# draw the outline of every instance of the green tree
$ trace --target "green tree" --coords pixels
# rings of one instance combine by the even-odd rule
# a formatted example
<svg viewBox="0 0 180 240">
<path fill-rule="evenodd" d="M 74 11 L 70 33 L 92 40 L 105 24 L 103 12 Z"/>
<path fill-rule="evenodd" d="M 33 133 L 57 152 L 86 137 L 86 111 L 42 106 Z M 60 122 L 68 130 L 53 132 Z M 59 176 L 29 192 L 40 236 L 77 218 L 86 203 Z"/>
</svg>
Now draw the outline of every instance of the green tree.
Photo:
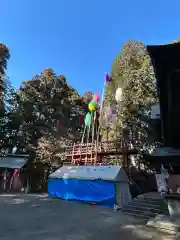
<svg viewBox="0 0 180 240">
<path fill-rule="evenodd" d="M 85 103 L 88 104 L 93 98 L 93 92 L 89 91 L 87 91 L 87 93 L 86 91 L 82 97 Z"/>
<path fill-rule="evenodd" d="M 24 141 L 28 149 L 37 160 L 50 164 L 57 160 L 58 157 L 60 161 L 60 155 L 64 150 L 66 142 L 80 137 L 80 132 L 81 126 L 78 115 L 83 114 L 84 105 L 83 100 L 79 95 L 75 89 L 68 85 L 64 75 L 56 76 L 53 70 L 48 68 L 39 75 L 35 76 L 31 81 L 24 81 L 19 92 L 19 114 L 21 117 L 22 122 L 20 127 L 20 131 L 24 137 Z"/>
<path fill-rule="evenodd" d="M 180 39 L 177 39 L 171 42 L 173 43 L 171 44 L 175 43 L 179 43 L 180 41 Z"/>
<path fill-rule="evenodd" d="M 149 118 L 150 114 L 150 106 L 157 102 L 156 89 L 155 79 L 153 70 L 150 59 L 145 46 L 142 42 L 134 41 L 127 41 L 123 46 L 120 52 L 113 63 L 111 71 L 112 83 L 107 86 L 105 97 L 105 104 L 110 105 L 114 104 L 115 98 L 115 92 L 118 87 L 121 87 L 123 90 L 123 99 L 122 103 L 116 106 L 118 111 L 118 116 L 115 126 L 116 131 L 120 132 L 122 129 L 127 130 L 124 132 L 133 132 L 139 139 L 138 135 L 140 135 L 147 139 L 147 134 L 148 124 L 141 116 Z"/>
<path fill-rule="evenodd" d="M 0 45 L 0 148 L 1 154 L 5 154 L 8 150 L 9 146 L 13 144 L 13 136 L 16 135 L 17 129 L 14 125 L 14 122 L 11 117 L 13 111 L 15 110 L 16 106 L 15 100 L 16 98 L 16 94 L 14 89 L 9 81 L 9 80 L 6 74 L 8 59 L 10 58 L 10 54 L 8 49 L 5 45 L 1 44 Z"/>
<path fill-rule="evenodd" d="M 8 49 L 5 45 L 0 43 L 0 113 L 2 116 L 4 109 L 4 94 L 5 94 L 4 92 L 6 88 L 6 74 L 5 74 L 7 67 L 7 63 L 10 57 L 10 54 Z"/>
</svg>

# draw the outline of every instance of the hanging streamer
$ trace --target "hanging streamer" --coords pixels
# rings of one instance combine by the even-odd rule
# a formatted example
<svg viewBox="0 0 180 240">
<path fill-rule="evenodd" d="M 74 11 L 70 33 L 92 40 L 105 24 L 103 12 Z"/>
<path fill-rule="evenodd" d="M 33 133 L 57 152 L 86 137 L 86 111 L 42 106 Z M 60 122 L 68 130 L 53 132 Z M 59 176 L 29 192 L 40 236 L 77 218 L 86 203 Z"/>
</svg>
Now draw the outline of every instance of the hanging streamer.
<svg viewBox="0 0 180 240">
<path fill-rule="evenodd" d="M 103 78 L 105 78 L 105 82 L 108 83 L 112 82 L 112 78 L 110 77 L 108 73 L 105 73 L 105 77 Z"/>
<path fill-rule="evenodd" d="M 104 78 L 104 82 L 102 94 L 101 98 L 100 109 L 100 120 L 98 128 L 97 139 L 97 147 L 99 142 L 99 137 L 101 130 L 101 124 L 103 124 L 102 122 L 103 108 L 104 102 L 104 98 L 105 88 L 106 84 L 110 83 L 112 80 L 112 79 L 107 72 L 106 74 L 105 72 Z"/>
<path fill-rule="evenodd" d="M 91 125 L 91 114 L 92 113 L 88 112 L 85 117 L 85 121 L 83 122 L 85 122 L 85 126 L 86 126 L 90 127 Z"/>
</svg>

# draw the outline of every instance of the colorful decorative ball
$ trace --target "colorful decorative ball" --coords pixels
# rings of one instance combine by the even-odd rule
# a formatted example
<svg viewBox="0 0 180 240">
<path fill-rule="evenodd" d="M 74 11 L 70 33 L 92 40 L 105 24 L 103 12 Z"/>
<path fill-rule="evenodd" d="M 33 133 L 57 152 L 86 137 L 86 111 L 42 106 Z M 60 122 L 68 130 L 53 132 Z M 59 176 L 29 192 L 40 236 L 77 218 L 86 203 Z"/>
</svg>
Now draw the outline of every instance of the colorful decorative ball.
<svg viewBox="0 0 180 240">
<path fill-rule="evenodd" d="M 100 94 L 95 93 L 93 97 L 93 101 L 96 102 L 98 102 L 100 98 L 99 95 Z"/>
<path fill-rule="evenodd" d="M 89 110 L 91 111 L 95 111 L 96 109 L 96 105 L 97 105 L 95 101 L 91 100 L 89 104 L 88 105 Z"/>
</svg>

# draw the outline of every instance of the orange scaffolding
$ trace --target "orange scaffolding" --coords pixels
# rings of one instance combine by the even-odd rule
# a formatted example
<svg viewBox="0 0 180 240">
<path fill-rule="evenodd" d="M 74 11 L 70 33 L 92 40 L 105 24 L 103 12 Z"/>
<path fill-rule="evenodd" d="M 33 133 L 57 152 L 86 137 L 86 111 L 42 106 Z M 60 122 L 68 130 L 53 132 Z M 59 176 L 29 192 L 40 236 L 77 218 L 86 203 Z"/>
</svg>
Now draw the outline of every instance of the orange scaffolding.
<svg viewBox="0 0 180 240">
<path fill-rule="evenodd" d="M 105 156 L 116 155 L 123 156 L 123 161 L 125 165 L 127 165 L 128 157 L 129 154 L 137 154 L 137 151 L 130 142 L 125 144 L 123 141 L 119 141 L 115 140 L 117 141 L 105 142 L 100 142 L 97 146 L 96 141 L 93 143 L 75 143 L 71 146 L 67 146 L 65 150 L 66 162 L 67 163 L 74 165 L 100 165 L 109 164 L 102 161 Z"/>
</svg>

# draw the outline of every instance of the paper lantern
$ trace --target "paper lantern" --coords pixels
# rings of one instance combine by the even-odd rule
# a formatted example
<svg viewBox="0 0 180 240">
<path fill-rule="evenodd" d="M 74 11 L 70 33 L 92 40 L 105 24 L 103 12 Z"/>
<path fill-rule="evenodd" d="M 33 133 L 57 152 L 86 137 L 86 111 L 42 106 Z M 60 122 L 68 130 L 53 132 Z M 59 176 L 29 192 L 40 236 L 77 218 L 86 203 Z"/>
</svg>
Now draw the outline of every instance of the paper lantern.
<svg viewBox="0 0 180 240">
<path fill-rule="evenodd" d="M 95 111 L 96 109 L 96 101 L 95 103 L 92 99 L 88 105 L 89 110 L 91 111 Z"/>
<path fill-rule="evenodd" d="M 117 88 L 115 96 L 116 101 L 118 102 L 122 101 L 122 88 Z"/>
<path fill-rule="evenodd" d="M 92 113 L 88 112 L 85 117 L 85 125 L 89 127 L 91 126 L 91 114 Z"/>
</svg>

